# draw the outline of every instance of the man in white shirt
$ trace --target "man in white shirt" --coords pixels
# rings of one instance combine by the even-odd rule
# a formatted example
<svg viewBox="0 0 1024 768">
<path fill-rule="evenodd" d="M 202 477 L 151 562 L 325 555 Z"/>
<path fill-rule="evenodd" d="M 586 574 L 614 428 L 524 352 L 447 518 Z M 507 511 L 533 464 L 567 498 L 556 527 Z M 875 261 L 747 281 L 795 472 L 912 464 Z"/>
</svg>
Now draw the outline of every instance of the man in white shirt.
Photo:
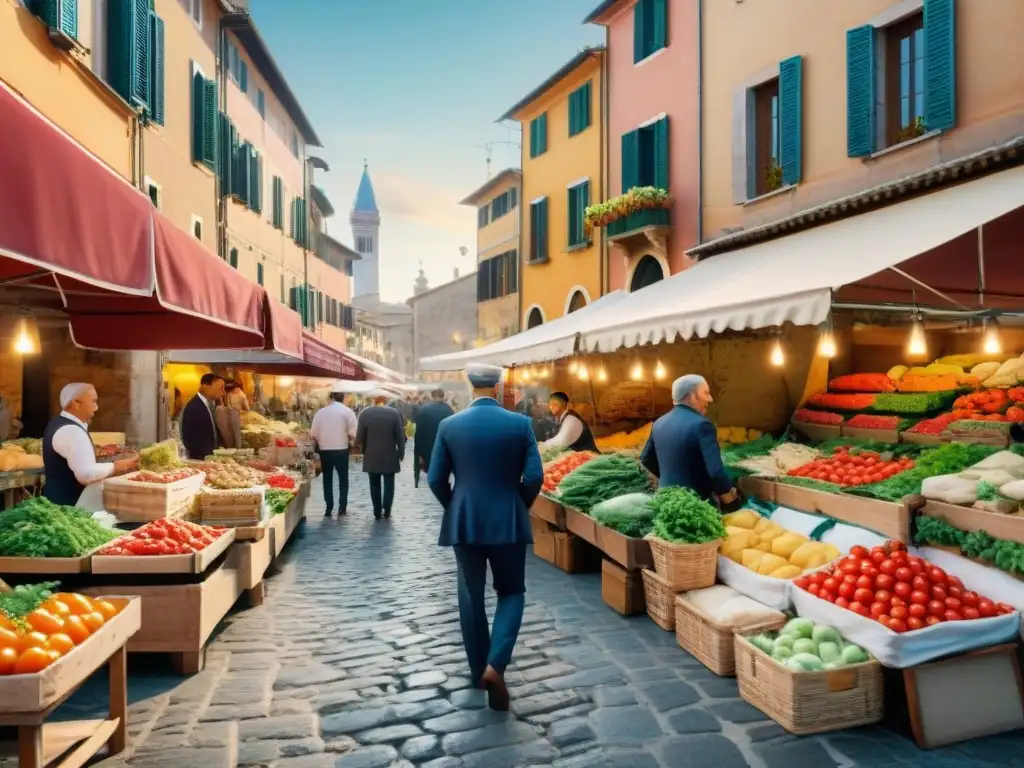
<svg viewBox="0 0 1024 768">
<path fill-rule="evenodd" d="M 578 413 L 571 409 L 568 395 L 563 392 L 555 392 L 550 395 L 549 402 L 549 409 L 559 426 L 558 433 L 552 438 L 540 444 L 540 450 L 556 447 L 564 450 L 579 451 L 598 451 L 592 432 Z"/>
<path fill-rule="evenodd" d="M 312 421 L 310 433 L 316 444 L 321 461 L 324 496 L 326 507 L 325 517 L 330 518 L 334 509 L 333 474 L 337 471 L 339 490 L 338 517 L 347 515 L 349 455 L 350 446 L 355 439 L 357 428 L 357 419 L 353 411 L 343 403 L 344 395 L 336 384 L 331 393 L 331 403 L 317 411 Z"/>
<path fill-rule="evenodd" d="M 42 447 L 45 477 L 44 495 L 56 504 L 75 506 L 86 487 L 112 476 L 127 473 L 138 468 L 138 457 L 123 459 L 113 463 L 97 463 L 93 442 L 88 433 L 88 425 L 98 408 L 98 396 L 94 387 L 87 383 L 73 383 L 64 387 L 60 394 L 62 412 L 49 423 L 44 434 Z"/>
</svg>

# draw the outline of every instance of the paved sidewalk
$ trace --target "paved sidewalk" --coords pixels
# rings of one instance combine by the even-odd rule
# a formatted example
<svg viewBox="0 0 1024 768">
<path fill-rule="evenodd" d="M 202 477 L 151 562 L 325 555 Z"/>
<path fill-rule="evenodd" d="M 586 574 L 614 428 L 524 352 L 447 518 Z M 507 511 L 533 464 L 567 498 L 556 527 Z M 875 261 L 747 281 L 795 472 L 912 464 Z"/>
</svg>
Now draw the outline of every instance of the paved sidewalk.
<svg viewBox="0 0 1024 768">
<path fill-rule="evenodd" d="M 822 768 L 854 766 L 869 768 L 1020 766 L 1024 760 L 1024 736 L 1015 734 L 924 753 L 903 737 L 877 727 L 803 740 L 791 736 L 738 698 L 735 680 L 715 677 L 676 645 L 675 638 L 644 616 L 624 620 L 601 602 L 599 575 L 569 576 L 530 555 L 526 617 L 509 679 L 512 686 L 514 715 L 499 715 L 485 708 L 482 693 L 470 688 L 457 621 L 453 556 L 435 545 L 440 512 L 426 488 L 412 489 L 408 473 L 399 479 L 394 519 L 376 523 L 369 512 L 366 475 L 353 471 L 349 517 L 325 522 L 319 481 L 309 502 L 307 524 L 268 581 L 268 599 L 262 607 L 233 614 L 210 647 L 207 669 L 187 680 L 132 666 L 129 752 L 100 764 L 106 768 L 372 768 L 388 766 L 428 766 L 432 768 L 510 768 L 523 765 L 550 765 L 562 768 L 705 766 L 712 768 Z M 80 716 L 106 701 L 103 685 L 96 685 L 65 707 L 67 716 Z"/>
</svg>

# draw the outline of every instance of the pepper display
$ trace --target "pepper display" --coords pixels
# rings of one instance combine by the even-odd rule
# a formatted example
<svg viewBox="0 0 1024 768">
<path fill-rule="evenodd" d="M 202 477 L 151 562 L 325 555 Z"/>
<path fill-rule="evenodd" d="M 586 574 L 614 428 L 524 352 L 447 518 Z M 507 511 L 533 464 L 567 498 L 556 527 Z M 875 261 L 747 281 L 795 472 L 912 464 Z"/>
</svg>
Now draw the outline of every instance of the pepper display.
<svg viewBox="0 0 1024 768">
<path fill-rule="evenodd" d="M 226 529 L 203 526 L 185 521 L 164 518 L 147 524 L 126 535 L 119 538 L 96 554 L 106 556 L 151 556 L 188 554 L 202 550 L 226 533 Z"/>
<path fill-rule="evenodd" d="M 862 373 L 845 375 L 834 378 L 828 384 L 828 389 L 833 392 L 871 393 L 878 392 L 891 392 L 895 389 L 894 384 L 888 374 Z"/>
<path fill-rule="evenodd" d="M 884 393 L 876 394 L 845 394 L 819 393 L 808 398 L 806 405 L 809 407 L 826 410 L 857 411 L 869 408 L 875 404 L 877 399 Z"/>
<path fill-rule="evenodd" d="M 793 422 L 833 426 L 840 425 L 844 420 L 843 416 L 836 413 L 825 411 L 816 411 L 805 408 L 794 411 Z"/>
</svg>

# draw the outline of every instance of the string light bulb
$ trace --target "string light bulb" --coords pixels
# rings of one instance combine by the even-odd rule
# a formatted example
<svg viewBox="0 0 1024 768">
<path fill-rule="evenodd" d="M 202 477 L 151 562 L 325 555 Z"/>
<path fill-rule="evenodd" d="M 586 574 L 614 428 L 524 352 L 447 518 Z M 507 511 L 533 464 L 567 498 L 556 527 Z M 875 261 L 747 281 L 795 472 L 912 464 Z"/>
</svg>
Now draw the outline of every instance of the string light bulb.
<svg viewBox="0 0 1024 768">
<path fill-rule="evenodd" d="M 578 368 L 578 364 L 576 360 L 570 360 L 568 367 L 568 372 L 571 374 L 575 374 Z"/>
<path fill-rule="evenodd" d="M 926 357 L 928 353 L 927 346 L 927 341 L 923 325 L 919 319 L 915 319 L 912 324 L 907 346 L 907 353 L 909 357 L 920 358 Z"/>
<path fill-rule="evenodd" d="M 837 347 L 834 335 L 831 330 L 826 330 L 821 333 L 817 348 L 817 354 L 821 357 L 827 359 L 832 359 L 836 357 L 837 353 Z"/>
<path fill-rule="evenodd" d="M 13 348 L 16 353 L 20 355 L 32 355 L 40 352 L 40 347 L 38 329 L 34 316 L 30 314 L 24 314 L 18 317 L 14 343 Z"/>
<path fill-rule="evenodd" d="M 773 342 L 770 354 L 770 362 L 773 367 L 783 367 L 785 364 L 785 356 L 780 337 L 776 337 Z"/>
<path fill-rule="evenodd" d="M 644 378 L 644 373 L 642 365 L 638 359 L 630 369 L 630 379 L 634 381 L 640 381 Z"/>
<path fill-rule="evenodd" d="M 667 372 L 660 360 L 657 360 L 654 372 L 654 377 L 658 380 L 662 380 L 666 378 Z"/>
<path fill-rule="evenodd" d="M 607 382 L 608 378 L 607 371 L 603 365 L 598 369 L 597 376 L 597 380 L 600 382 Z"/>
<path fill-rule="evenodd" d="M 580 364 L 577 368 L 577 376 L 580 381 L 587 381 L 589 378 L 589 372 L 587 366 L 584 364 Z"/>
<path fill-rule="evenodd" d="M 989 355 L 997 355 L 1002 353 L 1003 349 L 1000 333 L 998 327 L 998 323 L 993 319 L 985 323 L 983 343 L 983 353 Z"/>
</svg>

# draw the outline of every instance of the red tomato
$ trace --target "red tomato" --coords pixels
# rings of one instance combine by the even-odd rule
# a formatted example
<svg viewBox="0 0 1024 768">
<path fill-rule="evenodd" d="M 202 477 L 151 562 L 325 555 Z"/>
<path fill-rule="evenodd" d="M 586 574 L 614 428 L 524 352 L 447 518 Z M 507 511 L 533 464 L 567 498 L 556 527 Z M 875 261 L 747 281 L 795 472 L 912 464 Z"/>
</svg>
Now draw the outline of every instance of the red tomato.
<svg viewBox="0 0 1024 768">
<path fill-rule="evenodd" d="M 897 568 L 897 564 L 890 559 L 886 559 L 879 564 L 878 567 L 880 572 L 887 575 L 893 575 Z"/>
<path fill-rule="evenodd" d="M 875 600 L 879 602 L 883 603 L 887 605 L 891 603 L 892 595 L 890 591 L 884 590 L 878 590 L 875 594 Z"/>
<path fill-rule="evenodd" d="M 809 577 L 805 576 L 798 576 L 793 582 L 797 588 L 806 590 L 810 583 Z"/>
<path fill-rule="evenodd" d="M 818 571 L 811 574 L 809 578 L 811 583 L 821 586 L 828 577 L 827 573 L 822 571 Z"/>
<path fill-rule="evenodd" d="M 944 601 L 946 609 L 957 611 L 961 609 L 962 605 L 959 599 L 953 597 L 949 597 Z"/>
<path fill-rule="evenodd" d="M 913 581 L 914 575 L 911 569 L 905 566 L 897 568 L 894 575 L 897 581 L 909 584 Z"/>
<path fill-rule="evenodd" d="M 838 586 L 838 595 L 848 601 L 853 599 L 856 591 L 856 588 L 854 584 L 845 581 Z"/>
<path fill-rule="evenodd" d="M 877 622 L 886 627 L 888 627 L 891 620 L 890 616 L 887 614 L 883 614 L 876 618 Z"/>
<path fill-rule="evenodd" d="M 868 549 L 860 545 L 856 545 L 851 548 L 850 552 L 850 556 L 856 557 L 861 559 L 869 557 L 870 554 Z"/>
<path fill-rule="evenodd" d="M 980 598 L 977 608 L 982 617 L 991 617 L 996 615 L 996 608 L 994 602 L 986 598 Z"/>
<path fill-rule="evenodd" d="M 944 587 L 936 585 L 932 587 L 931 592 L 932 599 L 943 601 L 948 597 L 947 591 Z"/>
<path fill-rule="evenodd" d="M 927 615 L 927 609 L 924 604 L 914 603 L 909 606 L 908 611 L 910 616 L 922 619 Z"/>
<path fill-rule="evenodd" d="M 818 596 L 822 599 L 828 601 L 826 602 L 835 603 L 836 597 L 834 593 L 826 589 L 822 588 Z"/>
<path fill-rule="evenodd" d="M 892 606 L 890 610 L 890 617 L 894 619 L 906 619 L 908 615 L 908 609 L 904 606 Z"/>
<path fill-rule="evenodd" d="M 820 592 L 820 585 L 816 583 L 812 583 L 807 587 L 807 591 L 811 594 L 815 596 L 819 596 Z"/>
<path fill-rule="evenodd" d="M 857 589 L 866 589 L 871 590 L 874 586 L 874 580 L 870 577 L 862 574 L 858 578 L 856 583 Z"/>
<path fill-rule="evenodd" d="M 839 580 L 833 577 L 829 577 L 825 579 L 822 585 L 824 590 L 835 593 L 838 589 L 840 582 Z"/>
<path fill-rule="evenodd" d="M 842 582 L 855 586 L 859 575 L 847 573 L 842 575 Z"/>
<path fill-rule="evenodd" d="M 943 617 L 945 621 L 957 621 L 962 620 L 962 616 L 959 612 L 950 609 L 945 611 Z"/>
<path fill-rule="evenodd" d="M 845 558 L 839 565 L 839 570 L 845 574 L 859 574 L 860 568 L 860 562 L 850 558 Z"/>
<path fill-rule="evenodd" d="M 925 576 L 921 575 L 916 575 L 912 582 L 912 586 L 915 591 L 920 591 L 925 593 L 929 593 L 931 589 L 931 584 Z"/>
<path fill-rule="evenodd" d="M 870 605 L 874 600 L 874 594 L 871 589 L 861 588 L 857 588 L 855 592 L 853 599 L 857 602 L 867 605 Z"/>
<path fill-rule="evenodd" d="M 942 618 L 935 616 L 929 614 L 929 615 L 925 617 L 925 624 L 929 627 L 942 622 Z"/>
<path fill-rule="evenodd" d="M 924 569 L 924 564 L 921 558 L 912 556 L 908 558 L 907 565 L 915 575 L 921 574 Z"/>
<path fill-rule="evenodd" d="M 896 606 L 904 606 L 907 604 L 905 600 L 897 595 L 893 595 L 891 599 L 891 605 Z"/>
<path fill-rule="evenodd" d="M 911 585 L 904 581 L 897 581 L 893 589 L 894 593 L 902 599 L 906 600 L 909 599 L 913 591 Z"/>
<path fill-rule="evenodd" d="M 879 565 L 888 559 L 889 557 L 886 551 L 880 547 L 876 547 L 871 550 L 870 556 L 872 561 L 877 565 Z"/>
<path fill-rule="evenodd" d="M 945 586 L 948 582 L 945 572 L 940 568 L 936 566 L 930 566 L 926 572 L 930 582 L 937 585 Z"/>
<path fill-rule="evenodd" d="M 836 606 L 841 608 L 848 609 L 850 604 L 847 598 L 841 596 L 836 598 L 835 603 Z"/>
<path fill-rule="evenodd" d="M 963 618 L 966 620 L 974 620 L 980 618 L 980 613 L 978 609 L 973 607 L 964 607 L 962 611 Z"/>
<path fill-rule="evenodd" d="M 882 573 L 880 573 L 876 578 L 875 583 L 876 589 L 881 590 L 892 591 L 895 584 L 895 580 L 892 576 Z"/>
<path fill-rule="evenodd" d="M 886 603 L 878 602 L 873 602 L 870 606 L 869 611 L 870 615 L 876 619 L 886 613 L 889 607 Z"/>
<path fill-rule="evenodd" d="M 862 562 L 861 573 L 868 576 L 873 579 L 876 578 L 879 573 L 878 568 L 870 560 Z"/>
<path fill-rule="evenodd" d="M 888 628 L 894 632 L 899 633 L 907 632 L 907 625 L 903 619 L 895 618 L 891 618 L 888 624 Z"/>
<path fill-rule="evenodd" d="M 970 591 L 963 591 L 959 598 L 964 606 L 973 608 L 977 608 L 980 602 L 979 596 L 976 592 Z"/>
<path fill-rule="evenodd" d="M 964 586 L 962 581 L 958 577 L 951 575 L 946 574 L 946 581 L 950 587 L 955 587 L 961 590 L 964 590 Z"/>
<path fill-rule="evenodd" d="M 926 592 L 915 590 L 910 594 L 910 603 L 925 606 L 929 603 L 929 596 Z"/>
<path fill-rule="evenodd" d="M 870 615 L 869 611 L 865 604 L 859 601 L 855 601 L 849 604 L 849 610 L 858 614 L 865 617 L 869 617 Z"/>
<path fill-rule="evenodd" d="M 997 612 L 1001 615 L 1006 615 L 1014 612 L 1014 607 L 1001 602 L 996 604 Z"/>
<path fill-rule="evenodd" d="M 911 616 L 906 620 L 908 631 L 912 631 L 924 628 L 926 625 L 924 620 L 917 617 Z"/>
<path fill-rule="evenodd" d="M 928 603 L 927 608 L 929 614 L 936 617 L 942 618 L 945 614 L 946 608 L 943 602 L 937 600 L 933 600 Z"/>
<path fill-rule="evenodd" d="M 949 597 L 960 599 L 963 593 L 963 590 L 951 585 L 947 587 L 947 593 Z"/>
</svg>

